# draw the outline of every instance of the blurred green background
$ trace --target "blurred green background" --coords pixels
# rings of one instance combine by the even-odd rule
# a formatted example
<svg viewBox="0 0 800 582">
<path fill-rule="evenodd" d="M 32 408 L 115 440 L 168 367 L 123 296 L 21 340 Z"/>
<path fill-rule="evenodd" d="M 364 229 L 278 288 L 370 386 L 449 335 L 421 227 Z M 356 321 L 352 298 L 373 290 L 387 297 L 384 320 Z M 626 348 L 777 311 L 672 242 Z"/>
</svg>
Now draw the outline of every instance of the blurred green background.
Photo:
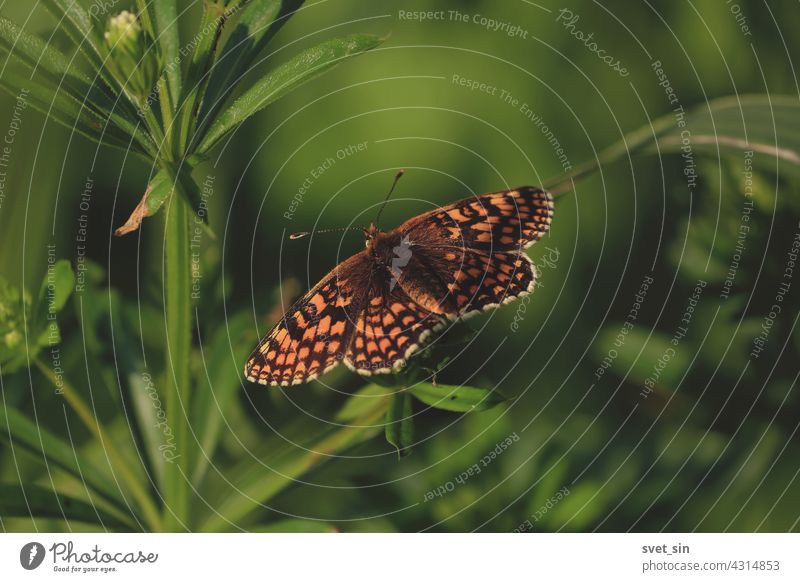
<svg viewBox="0 0 800 582">
<path fill-rule="evenodd" d="M 558 199 L 551 233 L 528 252 L 540 266 L 541 284 L 522 313 L 516 303 L 468 322 L 477 333 L 468 344 L 436 352 L 451 357 L 438 376 L 439 382 L 498 388 L 510 401 L 501 407 L 464 416 L 417 406 L 417 443 L 403 460 L 378 436 L 315 468 L 226 529 L 256 529 L 285 518 L 317 520 L 343 531 L 588 531 L 783 531 L 800 529 L 798 361 L 798 281 L 794 281 L 759 358 L 748 357 L 775 296 L 798 225 L 797 178 L 774 164 L 756 164 L 753 177 L 754 211 L 728 299 L 720 297 L 737 244 L 745 192 L 744 157 L 696 157 L 698 186 L 688 189 L 681 156 L 623 156 Z M 193 173 L 198 183 L 211 183 L 209 219 L 218 240 L 202 238 L 202 292 L 194 310 L 199 338 L 191 364 L 198 375 L 224 370 L 225 382 L 242 382 L 224 421 L 220 449 L 209 473 L 215 495 L 193 502 L 202 513 L 242 494 L 236 466 L 258 465 L 261 451 L 278 454 L 328 426 L 346 396 L 364 380 L 341 368 L 317 382 L 286 390 L 269 390 L 235 377 L 247 355 L 280 312 L 280 288 L 290 300 L 364 243 L 360 233 L 330 234 L 287 243 L 288 232 L 369 224 L 398 167 L 408 170 L 381 221 L 391 227 L 433 205 L 521 184 L 539 184 L 595 156 L 598 151 L 673 109 L 651 63 L 660 60 L 680 103 L 686 110 L 720 96 L 754 93 L 797 96 L 798 36 L 786 33 L 797 14 L 797 2 L 737 2 L 751 34 L 742 31 L 731 2 L 624 3 L 609 6 L 578 0 L 567 5 L 518 1 L 362 2 L 334 0 L 307 5 L 279 32 L 260 67 L 268 67 L 330 36 L 356 31 L 392 34 L 384 45 L 303 86 L 250 120 Z M 75 261 L 79 205 L 88 176 L 93 180 L 87 236 L 90 289 L 61 316 L 65 376 L 124 439 L 129 411 L 117 396 L 132 370 L 158 366 L 162 353 L 162 216 L 147 220 L 140 234 L 114 237 L 146 187 L 151 169 L 118 151 L 95 145 L 27 108 L 14 143 L 0 218 L 0 275 L 35 294 L 47 267 L 47 244 L 56 244 L 57 256 Z M 87 431 L 71 422 L 37 368 L 2 375 L 2 400 L 99 459 L 103 454 Z M 14 455 L 5 441 L 0 449 L 2 482 L 49 483 L 52 477 L 37 459 Z M 0 11 L 66 51 L 69 46 L 48 14 L 27 5 L 5 3 Z M 697 280 L 706 281 L 686 333 L 646 398 L 642 393 L 682 320 Z M 628 76 L 617 74 L 556 18 L 563 7 L 580 17 L 573 24 L 627 68 Z M 614 343 L 645 277 L 653 278 L 633 328 L 621 346 Z M 4 530 L 83 528 L 81 524 L 7 517 Z M 520 27 L 514 37 L 472 21 L 475 14 Z M 401 11 L 444 10 L 444 19 L 418 22 L 399 17 Z M 12 116 L 15 99 L 1 95 L 0 133 Z M 484 467 L 480 460 L 509 436 L 515 442 Z M 460 85 L 459 77 L 498 88 L 494 94 Z M 289 220 L 285 215 L 306 180 L 310 184 Z M 597 379 L 596 370 L 614 349 L 611 367 Z M 482 470 L 459 483 L 454 479 L 477 463 Z M 362 143 L 362 150 L 337 157 L 337 151 Z M 336 161 L 321 174 L 315 170 L 329 157 Z M 467 22 L 450 16 L 450 9 L 469 16 Z"/>
</svg>

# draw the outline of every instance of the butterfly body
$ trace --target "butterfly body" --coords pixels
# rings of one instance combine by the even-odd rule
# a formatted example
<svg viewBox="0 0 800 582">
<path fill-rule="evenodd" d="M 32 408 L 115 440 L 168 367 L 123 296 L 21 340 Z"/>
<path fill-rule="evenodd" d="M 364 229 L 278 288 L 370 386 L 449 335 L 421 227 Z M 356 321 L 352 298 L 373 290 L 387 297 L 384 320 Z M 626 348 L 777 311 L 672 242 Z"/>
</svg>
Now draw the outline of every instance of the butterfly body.
<svg viewBox="0 0 800 582">
<path fill-rule="evenodd" d="M 264 384 L 285 386 L 310 381 L 341 362 L 360 374 L 386 373 L 399 368 L 423 345 L 430 334 L 445 327 L 451 321 L 496 307 L 533 291 L 536 275 L 533 263 L 523 251 L 548 231 L 554 207 L 550 194 L 536 187 L 522 187 L 469 198 L 412 218 L 393 230 L 384 233 L 373 224 L 365 229 L 365 249 L 342 262 L 284 314 L 281 320 L 261 341 L 244 368 L 248 380 Z"/>
</svg>

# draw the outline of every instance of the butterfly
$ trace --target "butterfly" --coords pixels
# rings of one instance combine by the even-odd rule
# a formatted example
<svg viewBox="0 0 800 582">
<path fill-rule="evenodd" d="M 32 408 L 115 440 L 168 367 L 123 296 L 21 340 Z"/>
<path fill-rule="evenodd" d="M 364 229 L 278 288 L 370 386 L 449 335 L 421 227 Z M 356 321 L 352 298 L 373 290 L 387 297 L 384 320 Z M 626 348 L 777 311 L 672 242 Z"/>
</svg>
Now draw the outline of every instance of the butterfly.
<svg viewBox="0 0 800 582">
<path fill-rule="evenodd" d="M 523 251 L 547 233 L 553 217 L 553 197 L 541 188 L 527 186 L 476 196 L 415 216 L 389 232 L 381 231 L 374 223 L 364 230 L 365 249 L 340 263 L 292 306 L 260 342 L 244 366 L 247 380 L 273 386 L 295 385 L 313 380 L 342 362 L 357 373 L 368 375 L 399 370 L 430 336 L 453 321 L 508 303 L 533 291 L 536 278 L 535 265 Z"/>
</svg>

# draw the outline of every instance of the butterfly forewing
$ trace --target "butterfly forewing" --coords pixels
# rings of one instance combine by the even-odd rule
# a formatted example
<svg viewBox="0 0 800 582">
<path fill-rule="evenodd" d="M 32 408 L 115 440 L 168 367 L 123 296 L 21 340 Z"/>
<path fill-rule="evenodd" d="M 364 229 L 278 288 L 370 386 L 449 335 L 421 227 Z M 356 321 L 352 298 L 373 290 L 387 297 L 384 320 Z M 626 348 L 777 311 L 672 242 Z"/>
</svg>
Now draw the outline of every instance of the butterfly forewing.
<svg viewBox="0 0 800 582">
<path fill-rule="evenodd" d="M 366 299 L 363 291 L 369 284 L 371 262 L 365 253 L 361 252 L 340 264 L 286 312 L 279 322 L 261 341 L 248 360 L 244 371 L 249 381 L 272 385 L 291 385 L 306 382 L 329 370 L 344 358 L 354 329 L 354 323 L 362 310 Z"/>
<path fill-rule="evenodd" d="M 465 199 L 439 209 L 430 211 L 409 220 L 396 229 L 401 233 L 414 239 L 420 237 L 430 240 L 435 237 L 438 243 L 477 249 L 518 249 L 528 247 L 547 232 L 552 218 L 553 210 L 552 196 L 547 192 L 535 187 L 522 187 Z"/>
</svg>

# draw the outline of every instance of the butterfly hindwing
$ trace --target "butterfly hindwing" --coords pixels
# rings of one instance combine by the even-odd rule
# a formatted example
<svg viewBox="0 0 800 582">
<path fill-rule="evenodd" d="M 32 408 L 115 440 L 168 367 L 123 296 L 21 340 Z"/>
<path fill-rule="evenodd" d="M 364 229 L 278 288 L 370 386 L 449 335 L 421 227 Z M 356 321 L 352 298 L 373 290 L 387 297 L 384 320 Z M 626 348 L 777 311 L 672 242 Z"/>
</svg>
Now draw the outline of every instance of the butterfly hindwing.
<svg viewBox="0 0 800 582">
<path fill-rule="evenodd" d="M 402 367 L 410 355 L 419 348 L 430 333 L 444 326 L 447 321 L 439 315 L 426 310 L 405 293 L 400 285 L 396 285 L 388 292 L 382 292 L 376 285 L 368 303 L 357 319 L 352 340 L 345 361 L 349 368 L 362 374 L 384 373 Z"/>
</svg>

